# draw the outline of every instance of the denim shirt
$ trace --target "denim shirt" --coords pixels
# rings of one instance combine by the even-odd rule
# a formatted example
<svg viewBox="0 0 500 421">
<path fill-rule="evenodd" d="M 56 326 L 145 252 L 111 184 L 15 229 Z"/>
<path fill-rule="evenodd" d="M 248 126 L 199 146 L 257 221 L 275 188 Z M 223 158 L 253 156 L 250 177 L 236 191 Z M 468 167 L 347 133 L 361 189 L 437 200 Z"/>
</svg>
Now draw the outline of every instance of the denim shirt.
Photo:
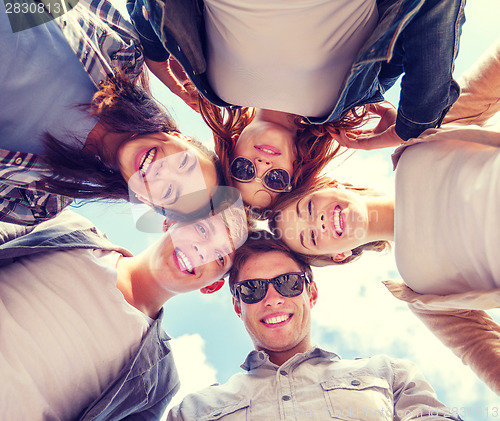
<svg viewBox="0 0 500 421">
<path fill-rule="evenodd" d="M 97 399 L 80 414 L 79 420 L 97 420 L 101 421 L 118 420 L 156 420 L 160 419 L 172 397 L 179 390 L 180 383 L 169 344 L 170 339 L 162 328 L 163 308 L 144 336 L 138 349 L 131 359 Z M 88 248 L 108 250 L 114 250 L 127 256 L 131 255 L 127 250 L 114 245 L 87 219 L 66 209 L 55 218 L 34 227 L 23 226 L 0 222 L 0 267 L 24 256 L 48 251 L 81 248 Z"/>
<path fill-rule="evenodd" d="M 264 351 L 251 351 L 241 367 L 248 372 L 234 375 L 223 385 L 215 385 L 184 398 L 180 405 L 172 408 L 167 418 L 168 421 L 251 420 L 322 420 L 326 419 L 349 420 L 410 420 L 421 418 L 428 420 L 459 420 L 437 399 L 433 390 L 415 366 L 408 361 L 392 359 L 384 355 L 354 360 L 342 360 L 335 354 L 316 347 L 305 353 L 298 353 L 281 366 L 274 365 Z"/>
<path fill-rule="evenodd" d="M 466 0 L 378 0 L 379 20 L 376 28 L 359 52 L 350 72 L 346 77 L 339 99 L 331 112 L 326 116 L 319 118 L 306 118 L 310 123 L 321 124 L 330 121 L 337 121 L 353 107 L 384 100 L 383 95 L 396 81 L 400 74 L 404 74 L 395 131 L 404 140 L 417 136 L 427 128 L 438 126 L 451 105 L 456 101 L 459 95 L 459 87 L 452 77 L 454 60 L 457 54 L 461 26 L 465 20 L 463 10 Z M 171 53 L 181 65 L 201 94 L 212 103 L 219 106 L 231 106 L 216 95 L 207 80 L 204 54 L 205 30 L 203 19 L 203 1 L 197 0 L 127 0 L 127 9 L 144 46 L 145 56 L 154 61 L 165 61 Z M 426 44 L 422 38 L 421 33 L 426 33 Z"/>
</svg>

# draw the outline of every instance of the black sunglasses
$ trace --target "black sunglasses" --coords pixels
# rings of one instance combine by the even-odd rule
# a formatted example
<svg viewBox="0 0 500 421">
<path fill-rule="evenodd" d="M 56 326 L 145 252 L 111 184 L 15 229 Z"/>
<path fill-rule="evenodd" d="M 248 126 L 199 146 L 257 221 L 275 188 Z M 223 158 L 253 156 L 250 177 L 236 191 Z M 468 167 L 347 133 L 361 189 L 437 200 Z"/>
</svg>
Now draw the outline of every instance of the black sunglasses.
<svg viewBox="0 0 500 421">
<path fill-rule="evenodd" d="M 252 161 L 243 157 L 237 157 L 231 163 L 230 168 L 231 176 L 236 180 L 242 182 L 249 182 L 255 179 L 262 182 L 268 189 L 274 192 L 289 192 L 292 188 L 290 184 L 290 174 L 285 169 L 277 168 L 272 168 L 265 172 L 262 179 L 256 177 L 256 168 Z"/>
<path fill-rule="evenodd" d="M 303 292 L 304 282 L 310 283 L 310 280 L 307 274 L 303 273 L 285 273 L 271 279 L 250 279 L 233 285 L 231 289 L 232 294 L 236 298 L 240 297 L 243 302 L 247 304 L 253 304 L 261 301 L 266 296 L 269 283 L 272 283 L 277 292 L 284 297 L 295 297 L 299 295 Z"/>
</svg>

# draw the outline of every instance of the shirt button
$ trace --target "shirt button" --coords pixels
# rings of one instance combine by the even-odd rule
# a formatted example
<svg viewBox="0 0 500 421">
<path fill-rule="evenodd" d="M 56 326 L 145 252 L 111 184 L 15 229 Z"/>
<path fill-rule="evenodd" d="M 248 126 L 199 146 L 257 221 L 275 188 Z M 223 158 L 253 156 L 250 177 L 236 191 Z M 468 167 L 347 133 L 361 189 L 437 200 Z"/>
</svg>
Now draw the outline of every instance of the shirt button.
<svg viewBox="0 0 500 421">
<path fill-rule="evenodd" d="M 286 376 L 288 375 L 287 371 L 283 370 L 281 370 L 280 373 L 281 375 Z"/>
<path fill-rule="evenodd" d="M 282 396 L 282 400 L 287 401 L 291 399 L 291 397 L 287 395 L 283 395 L 285 396 Z"/>
<path fill-rule="evenodd" d="M 149 19 L 149 14 L 145 6 L 143 4 L 142 9 L 142 13 L 146 21 L 150 20 Z"/>
<path fill-rule="evenodd" d="M 14 162 L 15 162 L 16 165 L 21 165 L 23 160 L 22 159 L 21 157 L 17 157 Z"/>
<path fill-rule="evenodd" d="M 353 380 L 352 382 L 351 380 L 351 385 L 356 386 L 358 386 L 362 383 L 358 380 Z"/>
</svg>

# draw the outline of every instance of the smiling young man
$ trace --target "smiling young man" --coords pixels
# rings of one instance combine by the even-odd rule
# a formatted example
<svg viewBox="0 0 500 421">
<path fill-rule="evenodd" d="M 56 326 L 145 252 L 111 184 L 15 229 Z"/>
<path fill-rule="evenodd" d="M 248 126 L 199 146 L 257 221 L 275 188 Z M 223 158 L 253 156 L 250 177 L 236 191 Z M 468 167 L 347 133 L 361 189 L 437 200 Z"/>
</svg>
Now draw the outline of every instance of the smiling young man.
<svg viewBox="0 0 500 421">
<path fill-rule="evenodd" d="M 199 289 L 204 293 L 216 292 L 222 285 L 222 278 L 231 266 L 234 250 L 246 240 L 246 222 L 244 210 L 236 203 L 206 218 L 187 224 L 174 226 L 154 244 L 135 257 L 126 250 L 112 244 L 86 219 L 66 210 L 56 217 L 33 228 L 0 223 L 0 371 L 1 375 L 0 398 L 3 418 L 11 420 L 82 420 L 159 419 L 172 396 L 179 389 L 179 381 L 166 334 L 162 328 L 163 304 L 175 295 Z"/>
<path fill-rule="evenodd" d="M 383 356 L 343 361 L 335 354 L 313 346 L 311 342 L 311 310 L 318 299 L 318 290 L 313 278 L 310 266 L 305 263 L 283 243 L 262 232 L 255 232 L 243 246 L 236 251 L 229 279 L 235 312 L 242 320 L 256 348 L 249 353 L 242 367 L 247 372 L 233 375 L 226 384 L 213 386 L 184 398 L 181 404 L 170 411 L 167 420 L 303 420 L 307 419 L 378 420 L 412 420 L 416 419 L 435 420 L 459 420 L 437 398 L 431 387 L 412 363 Z"/>
</svg>

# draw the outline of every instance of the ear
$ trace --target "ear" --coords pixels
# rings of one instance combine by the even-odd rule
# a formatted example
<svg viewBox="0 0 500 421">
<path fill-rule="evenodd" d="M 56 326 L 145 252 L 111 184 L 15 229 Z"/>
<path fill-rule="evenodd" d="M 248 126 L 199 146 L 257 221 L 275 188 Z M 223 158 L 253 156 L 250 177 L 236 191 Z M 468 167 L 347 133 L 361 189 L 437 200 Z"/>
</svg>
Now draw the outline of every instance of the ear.
<svg viewBox="0 0 500 421">
<path fill-rule="evenodd" d="M 207 286 L 200 289 L 200 292 L 204 294 L 211 294 L 219 290 L 224 284 L 224 280 L 222 279 L 219 280 Z"/>
<path fill-rule="evenodd" d="M 318 296 L 318 292 L 317 285 L 313 280 L 310 284 L 310 291 L 309 295 L 310 303 L 310 308 L 312 308 L 315 306 Z"/>
<path fill-rule="evenodd" d="M 152 208 L 154 207 L 150 201 L 143 196 L 139 195 L 140 194 L 135 194 L 135 197 L 141 202 L 147 205 Z"/>
<path fill-rule="evenodd" d="M 347 258 L 352 255 L 352 251 L 350 250 L 344 252 L 335 254 L 331 256 L 332 261 L 336 263 L 342 262 L 343 261 Z"/>
<path fill-rule="evenodd" d="M 189 142 L 193 139 L 181 133 L 176 131 L 171 131 L 173 132 L 169 132 L 169 135 L 176 137 L 185 141 Z"/>
<path fill-rule="evenodd" d="M 238 299 L 237 300 L 234 296 L 232 297 L 233 307 L 238 317 L 241 318 L 241 312 L 240 303 Z"/>
</svg>

